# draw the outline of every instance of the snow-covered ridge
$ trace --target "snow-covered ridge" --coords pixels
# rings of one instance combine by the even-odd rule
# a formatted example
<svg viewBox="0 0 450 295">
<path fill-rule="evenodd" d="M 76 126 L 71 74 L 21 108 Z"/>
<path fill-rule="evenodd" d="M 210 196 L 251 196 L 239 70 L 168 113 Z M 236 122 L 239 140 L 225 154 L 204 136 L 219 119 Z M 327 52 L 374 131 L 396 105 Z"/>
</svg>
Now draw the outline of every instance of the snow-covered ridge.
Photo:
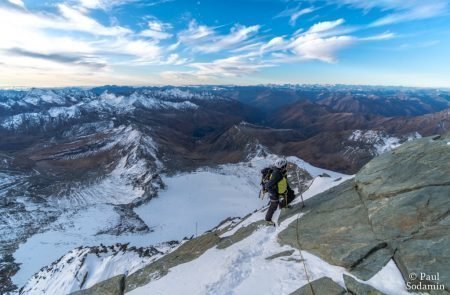
<svg viewBox="0 0 450 295">
<path fill-rule="evenodd" d="M 394 149 L 400 146 L 404 141 L 409 141 L 423 137 L 418 133 L 416 132 L 407 136 L 403 138 L 400 138 L 393 136 L 388 135 L 386 132 L 379 130 L 354 130 L 352 134 L 349 136 L 348 140 L 354 142 L 365 144 L 372 146 L 371 152 L 373 156 L 381 155 L 381 154 Z"/>
<path fill-rule="evenodd" d="M 114 149 L 119 149 L 125 153 L 117 162 L 114 168 L 101 179 L 87 184 L 74 184 L 65 190 L 59 191 L 57 194 L 51 195 L 47 198 L 60 207 L 71 208 L 76 208 L 81 206 L 105 203 L 118 204 L 127 204 L 142 198 L 148 193 L 160 189 L 152 180 L 157 170 L 161 168 L 163 164 L 156 158 L 157 146 L 151 137 L 137 130 L 130 126 L 120 126 L 107 132 L 108 134 L 107 140 L 96 144 L 101 144 L 94 150 L 70 150 L 62 152 L 54 156 L 66 160 L 71 160 L 85 158 Z M 136 184 L 138 181 L 140 185 Z"/>
<path fill-rule="evenodd" d="M 91 247 L 80 247 L 72 250 L 50 265 L 44 267 L 29 280 L 20 293 L 30 295 L 34 294 L 38 295 L 43 294 L 68 294 L 75 291 L 88 288 L 103 280 L 122 274 L 131 273 L 159 258 L 179 243 L 172 242 L 148 247 L 128 247 L 128 244 L 115 244 L 107 247 L 102 245 Z"/>
<path fill-rule="evenodd" d="M 94 113 L 98 114 L 127 113 L 131 113 L 137 108 L 143 108 L 149 110 L 194 110 L 200 107 L 195 101 L 202 101 L 214 99 L 225 99 L 219 96 L 206 92 L 194 92 L 187 90 L 181 90 L 177 88 L 170 89 L 139 89 L 128 95 L 121 95 L 112 93 L 105 91 L 98 95 L 92 92 L 86 90 L 66 89 L 33 89 L 26 91 L 0 90 L 0 112 L 3 108 L 3 119 L 0 114 L 0 128 L 13 129 L 17 129 L 21 127 L 32 127 L 54 123 L 60 123 L 67 120 L 79 118 L 86 114 Z"/>
</svg>

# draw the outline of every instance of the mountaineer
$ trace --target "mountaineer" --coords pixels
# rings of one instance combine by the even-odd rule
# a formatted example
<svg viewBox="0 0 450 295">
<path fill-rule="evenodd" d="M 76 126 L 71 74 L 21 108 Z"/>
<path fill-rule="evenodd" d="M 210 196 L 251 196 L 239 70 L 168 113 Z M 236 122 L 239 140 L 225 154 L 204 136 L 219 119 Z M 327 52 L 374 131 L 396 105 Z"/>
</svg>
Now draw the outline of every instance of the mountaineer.
<svg viewBox="0 0 450 295">
<path fill-rule="evenodd" d="M 289 204 L 295 197 L 294 191 L 290 187 L 288 183 L 287 176 L 287 162 L 285 158 L 280 158 L 274 162 L 273 166 L 261 170 L 262 176 L 261 184 L 263 187 L 263 191 L 269 192 L 270 204 L 268 210 L 265 217 L 265 220 L 272 225 L 276 224 L 272 221 L 272 217 L 278 206 L 279 208 L 289 207 Z"/>
</svg>

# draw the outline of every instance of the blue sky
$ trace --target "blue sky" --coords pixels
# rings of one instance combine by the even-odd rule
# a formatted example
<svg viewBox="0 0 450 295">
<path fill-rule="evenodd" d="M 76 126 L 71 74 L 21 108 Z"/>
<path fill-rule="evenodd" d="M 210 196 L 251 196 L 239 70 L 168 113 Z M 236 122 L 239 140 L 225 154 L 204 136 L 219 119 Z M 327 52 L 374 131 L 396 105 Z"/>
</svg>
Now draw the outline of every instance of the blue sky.
<svg viewBox="0 0 450 295">
<path fill-rule="evenodd" d="M 448 0 L 382 0 L 374 1 L 352 0 L 297 1 L 279 0 L 231 0 L 227 1 L 201 0 L 196 1 L 180 0 L 62 0 L 56 1 L 0 0 L 0 86 L 85 86 L 111 84 L 132 85 L 234 84 L 287 83 L 330 83 L 440 87 L 450 87 L 450 13 Z"/>
</svg>

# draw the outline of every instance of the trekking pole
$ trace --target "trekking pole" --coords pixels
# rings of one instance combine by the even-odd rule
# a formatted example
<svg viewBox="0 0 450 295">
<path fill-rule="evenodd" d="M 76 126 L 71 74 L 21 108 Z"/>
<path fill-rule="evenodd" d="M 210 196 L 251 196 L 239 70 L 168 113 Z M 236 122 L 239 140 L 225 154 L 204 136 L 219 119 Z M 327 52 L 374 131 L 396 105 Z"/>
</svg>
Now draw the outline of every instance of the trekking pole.
<svg viewBox="0 0 450 295">
<path fill-rule="evenodd" d="M 301 188 L 300 183 L 299 175 L 298 173 L 298 169 L 296 169 L 296 173 L 298 182 L 298 189 L 301 197 L 302 203 L 302 208 L 306 206 L 305 205 L 304 202 Z"/>
</svg>

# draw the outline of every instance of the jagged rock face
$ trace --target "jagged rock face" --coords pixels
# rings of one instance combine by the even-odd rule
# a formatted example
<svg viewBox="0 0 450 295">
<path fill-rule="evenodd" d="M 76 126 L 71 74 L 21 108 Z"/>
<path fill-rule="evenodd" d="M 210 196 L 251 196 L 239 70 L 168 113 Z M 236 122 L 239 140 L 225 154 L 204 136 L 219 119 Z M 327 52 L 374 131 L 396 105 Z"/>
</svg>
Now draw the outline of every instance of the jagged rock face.
<svg viewBox="0 0 450 295">
<path fill-rule="evenodd" d="M 354 180 L 348 181 L 306 202 L 307 213 L 297 221 L 293 223 L 279 235 L 280 241 L 298 248 L 300 243 L 304 250 L 310 251 L 333 264 L 344 266 L 364 281 L 372 276 L 393 257 L 400 269 L 406 281 L 410 281 L 409 276 L 412 272 L 433 274 L 439 272 L 440 276 L 439 284 L 443 284 L 450 290 L 450 275 L 448 267 L 450 259 L 450 236 L 449 215 L 450 201 L 449 197 L 450 187 L 450 134 L 439 138 L 423 138 L 406 144 L 369 162 L 356 176 Z M 287 213 L 292 217 L 299 209 Z M 419 281 L 411 281 L 413 285 Z"/>
</svg>

